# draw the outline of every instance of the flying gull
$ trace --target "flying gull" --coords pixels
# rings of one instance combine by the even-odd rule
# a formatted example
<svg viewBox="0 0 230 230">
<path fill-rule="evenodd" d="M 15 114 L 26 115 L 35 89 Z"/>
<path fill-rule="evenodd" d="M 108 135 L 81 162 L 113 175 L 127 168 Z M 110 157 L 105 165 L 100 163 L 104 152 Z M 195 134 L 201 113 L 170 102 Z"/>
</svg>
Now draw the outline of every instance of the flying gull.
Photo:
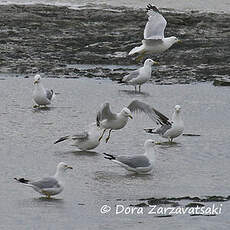
<svg viewBox="0 0 230 230">
<path fill-rule="evenodd" d="M 127 123 L 129 118 L 133 119 L 131 112 L 132 113 L 138 112 L 142 112 L 144 113 L 151 119 L 155 121 L 156 117 L 155 113 L 150 106 L 144 103 L 137 100 L 133 100 L 128 106 L 123 108 L 119 113 L 115 113 L 111 112 L 109 103 L 104 103 L 101 107 L 97 114 L 96 120 L 97 124 L 97 126 L 104 130 L 103 131 L 103 132 L 99 139 L 99 141 L 102 139 L 106 130 L 110 130 L 107 138 L 106 139 L 106 143 L 107 143 L 110 137 L 112 129 L 113 130 L 118 130 L 123 128 Z"/>
<path fill-rule="evenodd" d="M 146 24 L 144 31 L 144 38 L 142 41 L 142 45 L 138 47 L 133 48 L 129 53 L 129 55 L 137 54 L 141 55 L 136 59 L 139 61 L 142 59 L 145 54 L 159 53 L 163 52 L 168 49 L 175 43 L 180 42 L 180 40 L 174 36 L 169 37 L 165 38 L 164 36 L 164 32 L 167 22 L 163 16 L 160 13 L 156 6 L 149 4 L 146 8 L 148 16 L 148 21 Z"/>
</svg>

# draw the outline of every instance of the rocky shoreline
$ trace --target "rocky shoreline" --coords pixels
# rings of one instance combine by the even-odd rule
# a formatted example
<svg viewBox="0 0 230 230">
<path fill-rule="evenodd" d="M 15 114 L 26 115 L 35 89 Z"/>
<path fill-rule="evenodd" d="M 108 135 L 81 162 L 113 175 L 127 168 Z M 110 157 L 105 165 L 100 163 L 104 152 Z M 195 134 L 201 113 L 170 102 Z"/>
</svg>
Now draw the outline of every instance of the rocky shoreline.
<svg viewBox="0 0 230 230">
<path fill-rule="evenodd" d="M 69 8 L 44 5 L 0 5 L 0 74 L 13 74 L 28 76 L 38 72 L 42 73 L 49 77 L 95 77 L 110 78 L 117 81 L 131 70 L 130 66 L 138 67 L 141 63 L 136 63 L 135 58 L 126 55 L 134 46 L 139 45 L 143 37 L 143 31 L 147 18 L 144 9 L 138 10 L 127 8 L 103 6 L 99 8 L 91 7 L 85 7 L 80 10 L 74 10 Z M 160 84 L 173 84 L 177 83 L 186 84 L 194 82 L 202 82 L 211 81 L 222 76 L 229 78 L 230 66 L 230 31 L 229 27 L 230 15 L 195 11 L 187 12 L 177 12 L 172 10 L 160 9 L 168 22 L 166 33 L 167 37 L 174 35 L 182 40 L 182 44 L 177 44 L 164 53 L 151 58 L 158 61 L 160 65 L 153 69 L 153 82 Z M 79 64 L 86 66 L 82 69 Z"/>
</svg>

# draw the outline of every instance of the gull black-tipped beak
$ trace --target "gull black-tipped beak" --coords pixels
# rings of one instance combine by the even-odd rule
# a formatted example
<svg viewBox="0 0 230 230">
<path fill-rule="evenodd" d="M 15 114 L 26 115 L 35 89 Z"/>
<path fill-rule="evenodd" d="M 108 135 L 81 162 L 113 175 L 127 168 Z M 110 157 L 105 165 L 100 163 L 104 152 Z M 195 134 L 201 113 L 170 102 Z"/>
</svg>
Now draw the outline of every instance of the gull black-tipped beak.
<svg viewBox="0 0 230 230">
<path fill-rule="evenodd" d="M 68 169 L 73 169 L 73 167 L 71 166 L 67 166 Z"/>
<path fill-rule="evenodd" d="M 131 119 L 133 119 L 132 115 L 127 116 Z"/>
</svg>

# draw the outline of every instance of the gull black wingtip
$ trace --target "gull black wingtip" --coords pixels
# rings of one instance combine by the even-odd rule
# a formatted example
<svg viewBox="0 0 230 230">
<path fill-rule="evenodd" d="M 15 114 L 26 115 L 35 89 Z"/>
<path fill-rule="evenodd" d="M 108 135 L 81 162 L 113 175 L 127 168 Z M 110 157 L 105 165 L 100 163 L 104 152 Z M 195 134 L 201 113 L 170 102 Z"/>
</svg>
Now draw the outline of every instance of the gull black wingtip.
<svg viewBox="0 0 230 230">
<path fill-rule="evenodd" d="M 113 155 L 105 153 L 102 153 L 106 156 L 103 158 L 111 160 L 115 160 L 116 159 Z"/>
<path fill-rule="evenodd" d="M 149 4 L 146 6 L 146 11 L 153 10 L 155 12 L 160 13 L 160 12 L 157 8 L 156 6 Z"/>
<path fill-rule="evenodd" d="M 16 181 L 27 184 L 29 181 L 29 180 L 22 178 L 14 178 Z"/>
<path fill-rule="evenodd" d="M 63 141 L 68 139 L 70 137 L 68 136 L 64 136 L 66 137 L 62 137 L 55 141 L 54 144 L 56 144 Z"/>
</svg>

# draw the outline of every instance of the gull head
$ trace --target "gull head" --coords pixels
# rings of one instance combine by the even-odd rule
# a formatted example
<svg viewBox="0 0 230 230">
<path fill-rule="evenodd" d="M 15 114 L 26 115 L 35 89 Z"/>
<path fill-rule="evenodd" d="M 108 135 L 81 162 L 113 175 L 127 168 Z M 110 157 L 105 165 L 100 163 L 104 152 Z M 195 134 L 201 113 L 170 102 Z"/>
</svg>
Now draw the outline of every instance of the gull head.
<svg viewBox="0 0 230 230">
<path fill-rule="evenodd" d="M 156 144 L 156 142 L 154 140 L 150 139 L 149 139 L 145 141 L 144 146 L 145 149 L 153 148 Z"/>
<path fill-rule="evenodd" d="M 152 66 L 154 64 L 158 64 L 158 62 L 154 61 L 151 59 L 146 59 L 144 63 L 144 65 Z"/>
<path fill-rule="evenodd" d="M 38 74 L 36 74 L 34 78 L 34 84 L 36 84 L 40 83 L 41 79 L 41 76 Z"/>
<path fill-rule="evenodd" d="M 177 113 L 179 113 L 181 109 L 181 106 L 180 105 L 176 105 L 174 108 Z"/>
<path fill-rule="evenodd" d="M 133 119 L 131 112 L 127 107 L 124 107 L 121 111 L 121 115 L 125 117 L 127 117 Z"/>
<path fill-rule="evenodd" d="M 65 172 L 67 169 L 74 169 L 72 167 L 63 162 L 60 162 L 57 166 L 57 171 Z"/>
<path fill-rule="evenodd" d="M 181 43 L 181 39 L 180 41 L 177 37 L 173 36 L 169 38 L 171 39 L 170 40 L 172 44 L 177 43 Z"/>
</svg>

